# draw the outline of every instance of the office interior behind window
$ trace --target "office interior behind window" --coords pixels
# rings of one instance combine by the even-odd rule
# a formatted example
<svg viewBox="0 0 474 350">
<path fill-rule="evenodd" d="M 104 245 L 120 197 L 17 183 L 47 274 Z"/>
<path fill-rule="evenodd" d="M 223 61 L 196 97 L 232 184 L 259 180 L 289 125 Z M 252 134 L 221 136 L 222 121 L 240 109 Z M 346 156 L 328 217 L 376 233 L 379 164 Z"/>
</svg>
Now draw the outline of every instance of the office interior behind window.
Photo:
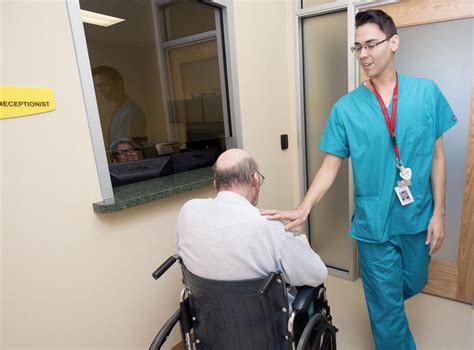
<svg viewBox="0 0 474 350">
<path fill-rule="evenodd" d="M 113 160 L 110 145 L 118 139 L 130 139 L 137 147 L 138 158 L 129 162 L 142 162 L 152 158 L 173 156 L 181 163 L 190 162 L 190 167 L 181 166 L 176 172 L 210 165 L 225 148 L 226 136 L 231 136 L 226 125 L 227 113 L 224 109 L 227 97 L 222 75 L 223 60 L 219 48 L 216 21 L 219 9 L 191 0 L 166 1 L 142 0 L 126 1 L 112 0 L 104 1 L 80 0 L 81 9 L 122 19 L 124 20 L 108 27 L 84 23 L 85 32 L 104 140 L 110 164 Z M 187 155 L 176 156 L 187 152 L 195 152 Z"/>
</svg>

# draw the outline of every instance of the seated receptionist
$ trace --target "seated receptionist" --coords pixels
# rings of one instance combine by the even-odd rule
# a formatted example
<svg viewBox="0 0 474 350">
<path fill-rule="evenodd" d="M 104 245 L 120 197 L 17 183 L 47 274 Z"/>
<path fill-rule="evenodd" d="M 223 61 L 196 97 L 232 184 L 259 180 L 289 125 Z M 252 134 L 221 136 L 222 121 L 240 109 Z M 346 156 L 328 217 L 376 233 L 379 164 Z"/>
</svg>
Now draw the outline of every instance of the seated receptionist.
<svg viewBox="0 0 474 350">
<path fill-rule="evenodd" d="M 128 139 L 121 138 L 114 141 L 110 146 L 110 152 L 111 158 L 113 163 L 125 162 L 139 160 L 140 158 L 139 154 L 140 150 L 134 142 Z"/>
</svg>

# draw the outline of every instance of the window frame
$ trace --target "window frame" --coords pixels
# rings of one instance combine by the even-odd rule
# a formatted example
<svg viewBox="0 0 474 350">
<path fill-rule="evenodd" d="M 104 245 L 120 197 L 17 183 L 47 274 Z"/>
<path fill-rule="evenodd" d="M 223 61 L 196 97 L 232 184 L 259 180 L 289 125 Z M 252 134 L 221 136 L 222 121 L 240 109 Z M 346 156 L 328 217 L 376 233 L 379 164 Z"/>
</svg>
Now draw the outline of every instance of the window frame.
<svg viewBox="0 0 474 350">
<path fill-rule="evenodd" d="M 236 145 L 232 142 L 233 134 L 232 122 L 230 118 L 231 114 L 228 108 L 229 101 L 225 62 L 225 54 L 222 31 L 221 9 L 217 8 L 213 5 L 209 5 L 215 8 L 215 17 L 216 29 L 171 40 L 165 40 L 163 33 L 163 23 L 161 23 L 160 7 L 170 4 L 172 0 L 152 0 L 152 7 L 154 22 L 154 28 L 156 33 L 155 40 L 156 47 L 160 48 L 158 54 L 158 59 L 160 75 L 163 79 L 161 80 L 162 86 L 162 96 L 164 103 L 165 113 L 168 117 L 167 120 L 169 121 L 170 113 L 174 114 L 173 105 L 169 103 L 171 100 L 171 92 L 173 88 L 172 80 L 170 74 L 170 63 L 168 57 L 168 51 L 172 49 L 200 43 L 208 41 L 215 40 L 217 44 L 219 71 L 223 113 L 223 119 L 225 135 L 225 144 L 227 149 Z M 175 130 L 172 129 L 170 123 L 167 121 L 168 135 L 174 135 Z"/>
<path fill-rule="evenodd" d="M 114 203 L 114 193 L 110 177 L 105 146 L 93 81 L 85 33 L 81 17 L 79 0 L 66 0 L 67 8 L 79 75 L 83 94 L 84 105 L 87 117 L 93 152 L 95 160 L 101 196 L 104 203 Z M 220 25 L 216 27 L 217 36 L 222 29 L 222 43 L 217 39 L 218 45 L 222 45 L 222 56 L 226 63 L 225 67 L 220 63 L 220 73 L 224 73 L 221 79 L 226 79 L 225 88 L 227 92 L 229 106 L 223 106 L 225 113 L 224 117 L 225 123 L 232 130 L 232 134 L 227 134 L 229 130 L 226 126 L 226 147 L 243 147 L 241 125 L 239 89 L 237 71 L 234 14 L 232 1 L 226 0 L 203 0 L 202 2 L 219 9 Z M 167 79 L 167 73 L 161 79 L 163 93 L 169 94 Z M 164 61 L 159 56 L 160 74 L 165 73 Z M 152 2 L 152 6 L 167 3 L 167 0 L 157 0 Z M 168 99 L 164 99 L 165 112 L 169 117 L 168 104 Z M 157 13 L 151 8 L 156 28 L 157 24 L 156 17 Z M 161 41 L 157 43 L 159 49 L 157 55 L 162 55 Z"/>
</svg>

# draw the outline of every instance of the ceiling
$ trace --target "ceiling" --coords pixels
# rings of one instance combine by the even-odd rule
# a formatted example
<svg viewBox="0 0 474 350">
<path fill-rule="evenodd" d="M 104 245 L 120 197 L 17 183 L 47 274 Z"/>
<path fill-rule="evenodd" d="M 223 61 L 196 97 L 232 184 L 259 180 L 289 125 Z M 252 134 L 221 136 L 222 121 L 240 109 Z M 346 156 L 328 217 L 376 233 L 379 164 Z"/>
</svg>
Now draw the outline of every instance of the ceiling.
<svg viewBox="0 0 474 350">
<path fill-rule="evenodd" d="M 92 40 L 100 42 L 104 42 L 127 46 L 150 46 L 155 45 L 152 6 L 152 0 L 80 0 L 80 7 L 82 9 L 125 19 L 124 21 L 109 27 L 103 27 L 85 23 L 84 26 L 87 40 Z"/>
</svg>

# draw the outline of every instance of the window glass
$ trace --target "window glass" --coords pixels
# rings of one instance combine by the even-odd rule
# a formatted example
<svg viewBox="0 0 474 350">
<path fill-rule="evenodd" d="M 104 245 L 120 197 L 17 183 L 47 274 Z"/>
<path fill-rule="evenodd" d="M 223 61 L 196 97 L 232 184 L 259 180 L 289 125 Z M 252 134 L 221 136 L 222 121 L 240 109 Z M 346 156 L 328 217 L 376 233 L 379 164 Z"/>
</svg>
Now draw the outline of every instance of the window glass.
<svg viewBox="0 0 474 350">
<path fill-rule="evenodd" d="M 347 93 L 348 79 L 347 46 L 347 11 L 343 11 L 305 18 L 302 24 L 303 38 L 304 106 L 305 116 L 307 180 L 309 184 L 323 162 L 325 153 L 319 150 L 319 143 L 329 115 L 334 102 Z M 353 253 L 352 239 L 347 235 L 348 227 L 349 208 L 347 202 L 349 195 L 349 175 L 348 162 L 344 162 L 334 183 L 332 190 L 325 195 L 325 200 L 318 206 L 319 210 L 312 212 L 309 216 L 309 228 L 312 247 L 316 249 L 326 264 L 339 270 L 349 272 L 353 265 Z"/>
<path fill-rule="evenodd" d="M 301 0 L 302 8 L 307 8 L 313 6 L 314 6 L 331 3 L 332 2 L 334 2 L 334 0 Z"/>
<path fill-rule="evenodd" d="M 180 0 L 178 1 L 173 1 L 168 5 L 161 6 L 161 13 L 163 33 L 162 34 L 164 42 L 204 32 L 216 30 L 214 9 L 208 6 L 189 0 Z"/>
<path fill-rule="evenodd" d="M 219 66 L 223 64 L 218 48 L 218 39 L 214 33 L 204 39 L 185 36 L 215 29 L 215 8 L 192 1 L 176 1 L 153 8 L 147 0 L 124 1 L 118 0 L 99 1 L 93 0 L 80 0 L 81 9 L 96 13 L 119 18 L 124 20 L 108 27 L 87 23 L 83 16 L 85 33 L 101 124 L 113 185 L 115 186 L 212 165 L 217 155 L 225 149 L 225 128 L 223 108 L 225 96 L 221 94 L 221 74 Z M 176 48 L 172 43 L 160 40 L 163 27 L 175 38 L 182 37 Z M 191 164 L 174 169 L 171 164 L 174 158 Z M 200 150 L 199 162 L 190 155 L 184 156 L 179 154 Z M 153 174 L 140 174 L 142 170 L 150 170 Z M 193 21 L 189 17 L 188 12 L 193 14 Z M 149 159 L 164 158 L 159 161 Z M 121 178 L 127 174 L 128 180 Z M 130 175 L 134 170 L 138 173 Z"/>
<path fill-rule="evenodd" d="M 196 144 L 208 143 L 206 146 L 221 145 L 225 138 L 223 119 L 223 112 L 216 39 L 188 45 L 167 50 L 168 63 L 170 71 L 171 87 L 171 103 L 173 114 L 173 120 L 178 127 L 179 134 L 177 139 L 181 141 L 186 140 L 188 146 L 194 148 Z"/>
</svg>

